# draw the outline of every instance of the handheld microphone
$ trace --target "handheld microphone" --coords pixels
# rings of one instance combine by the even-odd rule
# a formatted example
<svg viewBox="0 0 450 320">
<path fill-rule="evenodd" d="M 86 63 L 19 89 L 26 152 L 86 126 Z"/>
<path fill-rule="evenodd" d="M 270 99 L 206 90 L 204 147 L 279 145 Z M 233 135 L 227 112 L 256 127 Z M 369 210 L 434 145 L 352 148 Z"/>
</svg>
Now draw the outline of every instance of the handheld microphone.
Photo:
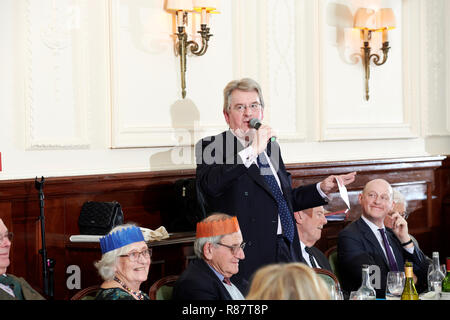
<svg viewBox="0 0 450 320">
<path fill-rule="evenodd" d="M 250 127 L 255 129 L 258 130 L 262 124 L 261 120 L 257 118 L 252 118 L 251 120 L 250 118 L 249 125 Z M 276 140 L 276 137 L 274 136 L 273 135 L 270 139 L 272 142 Z"/>
</svg>

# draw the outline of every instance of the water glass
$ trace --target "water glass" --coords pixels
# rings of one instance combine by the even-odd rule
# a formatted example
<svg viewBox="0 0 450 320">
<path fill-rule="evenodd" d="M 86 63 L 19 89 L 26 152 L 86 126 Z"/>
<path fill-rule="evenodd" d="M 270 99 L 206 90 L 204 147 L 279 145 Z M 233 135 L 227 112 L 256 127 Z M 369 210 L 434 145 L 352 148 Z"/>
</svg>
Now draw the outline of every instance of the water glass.
<svg viewBox="0 0 450 320">
<path fill-rule="evenodd" d="M 400 300 L 404 287 L 406 279 L 405 274 L 403 271 L 391 271 L 387 273 L 386 294 L 386 300 Z"/>
</svg>

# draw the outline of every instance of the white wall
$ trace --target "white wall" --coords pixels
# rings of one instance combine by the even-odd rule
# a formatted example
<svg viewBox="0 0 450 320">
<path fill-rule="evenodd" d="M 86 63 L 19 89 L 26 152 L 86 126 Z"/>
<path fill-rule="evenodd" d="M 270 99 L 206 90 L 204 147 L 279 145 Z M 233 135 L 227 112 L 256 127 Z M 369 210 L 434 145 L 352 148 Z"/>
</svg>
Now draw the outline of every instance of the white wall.
<svg viewBox="0 0 450 320">
<path fill-rule="evenodd" d="M 450 154 L 450 63 L 449 15 L 450 3 L 442 0 L 222 0 L 221 13 L 211 17 L 211 38 L 208 52 L 202 57 L 189 56 L 187 62 L 187 98 L 181 99 L 179 58 L 174 55 L 174 19 L 164 9 L 164 0 L 0 0 L 0 148 L 2 164 L 1 179 L 178 169 L 195 167 L 191 145 L 201 138 L 227 129 L 222 113 L 222 90 L 228 81 L 242 77 L 254 77 L 262 86 L 266 104 L 265 119 L 278 133 L 286 163 Z M 364 75 L 361 62 L 352 60 L 352 54 L 359 54 L 359 45 L 351 28 L 352 15 L 360 7 L 392 7 L 396 13 L 398 27 L 390 33 L 391 50 L 386 65 L 371 68 L 370 101 L 364 99 Z M 199 19 L 196 15 L 189 29 L 192 37 Z"/>
</svg>

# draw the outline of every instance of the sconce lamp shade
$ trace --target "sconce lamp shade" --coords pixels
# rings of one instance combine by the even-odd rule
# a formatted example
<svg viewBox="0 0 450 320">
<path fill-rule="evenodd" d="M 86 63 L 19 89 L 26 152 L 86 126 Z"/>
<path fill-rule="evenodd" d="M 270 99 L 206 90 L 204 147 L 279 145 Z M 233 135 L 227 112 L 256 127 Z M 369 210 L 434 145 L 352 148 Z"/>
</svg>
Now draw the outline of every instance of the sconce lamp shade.
<svg viewBox="0 0 450 320">
<path fill-rule="evenodd" d="M 380 29 L 394 29 L 396 26 L 396 19 L 393 10 L 390 8 L 381 8 L 377 13 L 377 28 Z"/>
<path fill-rule="evenodd" d="M 220 13 L 217 11 L 219 8 L 219 0 L 193 0 L 193 2 L 194 10 L 200 12 L 203 10 L 201 9 L 206 9 L 207 12 L 212 13 Z"/>
<path fill-rule="evenodd" d="M 356 11 L 354 21 L 354 27 L 356 28 L 363 29 L 376 30 L 377 28 L 377 18 L 375 10 L 366 8 L 360 8 Z"/>
<path fill-rule="evenodd" d="M 166 10 L 171 11 L 192 11 L 193 9 L 193 4 L 192 0 L 167 0 L 166 5 Z"/>
</svg>

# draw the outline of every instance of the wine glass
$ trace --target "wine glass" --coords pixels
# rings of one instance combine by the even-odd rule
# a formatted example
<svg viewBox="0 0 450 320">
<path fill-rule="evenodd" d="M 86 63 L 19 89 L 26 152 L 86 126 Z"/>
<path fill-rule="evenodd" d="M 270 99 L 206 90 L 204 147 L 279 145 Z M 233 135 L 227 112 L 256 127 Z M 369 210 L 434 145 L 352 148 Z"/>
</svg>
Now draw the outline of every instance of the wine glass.
<svg viewBox="0 0 450 320">
<path fill-rule="evenodd" d="M 405 273 L 401 271 L 391 271 L 387 273 L 386 294 L 386 300 L 400 300 L 401 294 L 402 294 L 406 279 L 405 274 Z"/>
<path fill-rule="evenodd" d="M 362 294 L 358 291 L 351 291 L 349 298 L 349 300 L 363 300 L 363 298 Z"/>
<path fill-rule="evenodd" d="M 330 299 L 333 300 L 344 300 L 342 291 L 341 290 L 340 285 L 332 285 L 331 288 L 330 295 Z"/>
</svg>

